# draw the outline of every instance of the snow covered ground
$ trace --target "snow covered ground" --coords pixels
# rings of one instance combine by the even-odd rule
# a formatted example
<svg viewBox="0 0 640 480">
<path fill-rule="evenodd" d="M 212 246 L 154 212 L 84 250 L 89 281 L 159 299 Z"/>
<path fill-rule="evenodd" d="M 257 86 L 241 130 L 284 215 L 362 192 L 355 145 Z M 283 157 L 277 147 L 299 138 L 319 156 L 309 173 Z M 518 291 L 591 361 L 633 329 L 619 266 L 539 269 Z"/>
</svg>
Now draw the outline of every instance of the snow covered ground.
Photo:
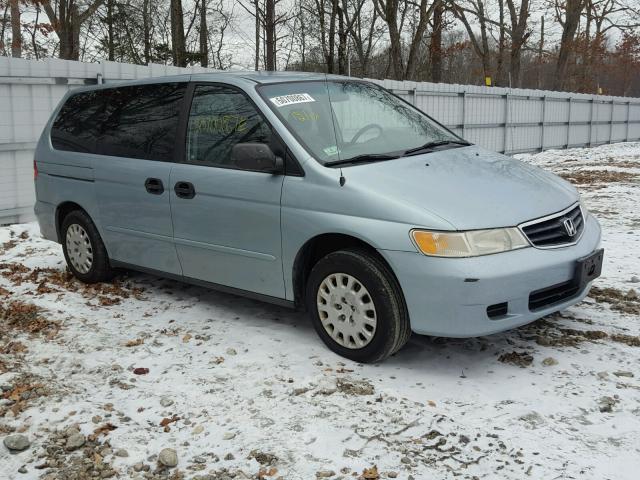
<svg viewBox="0 0 640 480">
<path fill-rule="evenodd" d="M 577 184 L 588 207 L 603 223 L 606 266 L 591 296 L 577 306 L 514 331 L 476 339 L 458 340 L 414 336 L 405 349 L 380 365 L 360 365 L 340 358 L 324 348 L 304 314 L 141 274 L 131 274 L 110 286 L 86 287 L 67 275 L 60 246 L 40 239 L 36 224 L 0 227 L 0 437 L 23 433 L 32 444 L 24 451 L 13 454 L 0 445 L 0 477 L 12 479 L 157 478 L 245 479 L 396 478 L 409 479 L 540 478 L 637 479 L 640 466 L 640 203 L 640 143 L 561 151 L 519 157 L 567 177 Z M 157 457 L 165 447 L 177 452 L 177 468 L 162 467 Z M 170 454 L 163 452 L 163 461 L 171 464 Z"/>
</svg>

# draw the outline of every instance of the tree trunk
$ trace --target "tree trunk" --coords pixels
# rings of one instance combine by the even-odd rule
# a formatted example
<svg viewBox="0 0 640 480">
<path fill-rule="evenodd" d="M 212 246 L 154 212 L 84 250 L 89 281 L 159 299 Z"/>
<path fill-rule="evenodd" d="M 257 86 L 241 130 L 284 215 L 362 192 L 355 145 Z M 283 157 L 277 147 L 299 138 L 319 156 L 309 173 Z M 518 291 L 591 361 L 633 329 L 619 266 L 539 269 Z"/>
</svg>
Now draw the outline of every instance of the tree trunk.
<svg viewBox="0 0 640 480">
<path fill-rule="evenodd" d="M 260 57 L 260 31 L 261 29 L 259 0 L 254 0 L 255 8 L 255 63 L 254 68 L 255 66 L 255 71 L 259 71 Z"/>
<path fill-rule="evenodd" d="M 565 19 L 561 21 L 563 29 L 561 38 L 560 49 L 558 56 L 555 73 L 554 83 L 553 87 L 557 90 L 562 90 L 566 83 L 566 79 L 569 57 L 574 47 L 574 42 L 575 36 L 585 4 L 585 0 L 566 0 Z"/>
<path fill-rule="evenodd" d="M 143 26 L 144 48 L 144 54 L 145 62 L 147 65 L 151 63 L 152 60 L 151 55 L 151 31 L 150 4 L 150 0 L 143 0 Z"/>
<path fill-rule="evenodd" d="M 276 71 L 275 45 L 276 37 L 275 26 L 275 0 L 266 0 L 265 5 L 265 26 L 266 52 L 266 71 Z"/>
<path fill-rule="evenodd" d="M 389 58 L 393 71 L 393 78 L 396 80 L 403 80 L 404 75 L 404 71 L 402 54 L 401 35 L 398 24 L 398 0 L 376 0 L 376 7 L 380 15 L 387 24 L 389 32 L 390 47 L 389 52 Z"/>
<path fill-rule="evenodd" d="M 338 2 L 336 2 L 338 22 L 338 74 L 343 75 L 347 74 L 347 43 L 348 35 L 347 31 L 345 27 L 345 22 L 344 13 L 342 9 L 338 4 Z"/>
<path fill-rule="evenodd" d="M 18 0 L 10 0 L 11 28 L 12 26 L 12 42 L 11 47 L 12 57 L 17 58 L 21 58 L 22 54 L 22 43 L 21 20 L 21 14 Z"/>
<path fill-rule="evenodd" d="M 107 0 L 107 31 L 108 61 L 115 61 L 114 35 L 113 20 L 113 14 L 114 0 Z"/>
<path fill-rule="evenodd" d="M 504 63 L 505 57 L 505 33 L 504 10 L 504 0 L 498 0 L 499 12 L 499 32 L 498 47 L 496 71 L 496 77 L 495 82 L 497 86 L 505 86 L 506 84 Z"/>
<path fill-rule="evenodd" d="M 31 33 L 31 41 L 34 54 L 36 60 L 39 60 L 38 43 L 37 45 L 36 37 L 38 29 L 39 18 L 41 10 L 40 5 L 36 3 L 35 6 L 36 10 L 36 14 L 34 22 L 34 27 Z"/>
<path fill-rule="evenodd" d="M 200 49 L 200 54 L 201 66 L 205 68 L 209 67 L 208 56 L 209 58 L 208 43 L 208 38 L 207 15 L 207 0 L 201 0 L 200 11 L 200 29 L 199 33 Z"/>
<path fill-rule="evenodd" d="M 411 41 L 405 69 L 403 76 L 403 79 L 412 79 L 418 62 L 418 57 L 422 47 L 422 42 L 428 25 L 429 17 L 431 12 L 428 8 L 428 4 L 427 0 L 421 0 L 419 7 L 419 19 L 417 24 Z"/>
<path fill-rule="evenodd" d="M 522 0 L 520 4 L 520 11 L 516 11 L 514 0 L 507 0 L 511 22 L 511 31 L 510 69 L 511 81 L 516 88 L 521 88 L 521 62 L 522 50 L 530 34 L 527 30 L 527 23 L 529 16 L 529 0 Z"/>
<path fill-rule="evenodd" d="M 331 73 L 335 73 L 335 45 L 336 23 L 337 12 L 338 4 L 338 0 L 331 0 L 331 7 L 329 27 L 327 42 L 328 44 L 328 53 L 326 61 L 327 63 L 327 72 L 331 74 Z"/>
<path fill-rule="evenodd" d="M 429 50 L 430 80 L 435 83 L 438 83 L 442 81 L 442 39 L 443 19 L 444 9 L 442 0 L 435 0 L 433 12 L 433 30 L 430 43 Z"/>
<path fill-rule="evenodd" d="M 181 0 L 171 0 L 170 6 L 171 10 L 171 24 L 172 44 L 173 64 L 180 67 L 186 67 L 186 60 L 185 41 L 183 17 L 182 3 Z"/>
<path fill-rule="evenodd" d="M 538 54 L 538 67 L 537 84 L 537 88 L 540 89 L 542 88 L 542 77 L 543 63 L 544 41 L 544 34 L 545 30 L 544 29 L 545 19 L 544 14 L 541 18 L 541 26 L 539 47 Z"/>
</svg>

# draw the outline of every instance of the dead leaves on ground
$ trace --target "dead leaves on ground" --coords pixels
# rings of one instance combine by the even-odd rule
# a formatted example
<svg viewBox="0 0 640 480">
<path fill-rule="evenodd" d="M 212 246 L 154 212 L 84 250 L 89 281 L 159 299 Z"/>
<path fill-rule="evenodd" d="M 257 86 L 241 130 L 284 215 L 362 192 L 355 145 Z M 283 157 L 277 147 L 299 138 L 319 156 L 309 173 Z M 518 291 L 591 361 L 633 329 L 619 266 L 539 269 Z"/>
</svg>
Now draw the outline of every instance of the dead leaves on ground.
<svg viewBox="0 0 640 480">
<path fill-rule="evenodd" d="M 85 284 L 79 281 L 67 270 L 61 270 L 53 268 L 38 268 L 32 269 L 18 263 L 0 263 L 0 274 L 14 285 L 19 286 L 25 283 L 31 283 L 37 285 L 35 292 L 28 293 L 42 294 L 72 292 L 79 293 L 84 297 L 97 300 L 99 306 L 110 306 L 120 304 L 123 299 L 134 298 L 140 300 L 144 299 L 143 295 L 144 289 L 140 287 L 135 287 L 120 279 L 116 279 L 109 283 Z"/>
<path fill-rule="evenodd" d="M 39 334 L 43 335 L 49 340 L 55 337 L 60 327 L 60 323 L 47 318 L 42 314 L 44 310 L 33 304 L 16 300 L 8 303 L 4 306 L 0 303 L 0 319 L 2 322 L 4 333 L 10 330 L 26 333 L 32 335 Z"/>
<path fill-rule="evenodd" d="M 514 351 L 507 353 L 505 353 L 499 356 L 498 361 L 511 364 L 518 366 L 522 368 L 529 366 L 533 361 L 533 357 L 525 352 L 519 352 Z"/>
<path fill-rule="evenodd" d="M 380 478 L 378 470 L 376 465 L 373 466 L 369 468 L 365 468 L 359 478 L 365 480 L 377 480 Z"/>
<path fill-rule="evenodd" d="M 635 180 L 638 176 L 638 174 L 631 172 L 626 172 L 607 170 L 583 170 L 581 171 L 576 171 L 559 173 L 560 176 L 569 181 L 575 185 L 588 186 L 595 189 L 604 188 L 609 183 L 627 183 Z"/>
<path fill-rule="evenodd" d="M 602 288 L 593 286 L 589 292 L 589 296 L 599 303 L 608 303 L 613 310 L 634 315 L 640 315 L 640 298 L 635 290 L 631 289 L 627 292 L 613 288 Z"/>
<path fill-rule="evenodd" d="M 166 417 L 162 419 L 159 425 L 163 428 L 164 432 L 170 432 L 170 425 L 180 420 L 180 417 L 174 414 L 172 417 Z"/>
<path fill-rule="evenodd" d="M 13 382 L 11 388 L 3 393 L 1 398 L 11 404 L 0 408 L 0 416 L 4 416 L 8 410 L 16 417 L 28 407 L 28 403 L 41 397 L 49 395 L 50 391 L 41 380 L 40 378 L 30 375 L 24 375 Z"/>
<path fill-rule="evenodd" d="M 94 432 L 87 437 L 91 441 L 95 441 L 98 437 L 107 435 L 118 427 L 108 422 L 100 426 L 93 431 Z"/>
</svg>

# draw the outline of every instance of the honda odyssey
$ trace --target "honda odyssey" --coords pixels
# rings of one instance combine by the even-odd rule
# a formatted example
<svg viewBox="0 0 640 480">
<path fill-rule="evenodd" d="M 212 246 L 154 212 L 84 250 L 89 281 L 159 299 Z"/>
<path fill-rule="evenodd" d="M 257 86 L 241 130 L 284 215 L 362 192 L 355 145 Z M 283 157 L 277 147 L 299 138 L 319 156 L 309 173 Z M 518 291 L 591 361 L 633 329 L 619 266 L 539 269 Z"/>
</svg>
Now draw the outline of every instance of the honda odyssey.
<svg viewBox="0 0 640 480">
<path fill-rule="evenodd" d="M 38 143 L 35 158 L 36 212 L 43 237 L 61 243 L 69 269 L 81 282 L 106 282 L 117 268 L 134 269 L 308 311 L 317 333 L 332 351 L 356 361 L 377 362 L 398 351 L 413 333 L 450 337 L 481 336 L 514 328 L 581 301 L 602 269 L 601 229 L 570 184 L 551 173 L 469 143 L 418 109 L 373 83 L 337 76 L 289 73 L 274 74 L 237 72 L 186 75 L 88 87 L 70 91 L 55 110 Z"/>
</svg>

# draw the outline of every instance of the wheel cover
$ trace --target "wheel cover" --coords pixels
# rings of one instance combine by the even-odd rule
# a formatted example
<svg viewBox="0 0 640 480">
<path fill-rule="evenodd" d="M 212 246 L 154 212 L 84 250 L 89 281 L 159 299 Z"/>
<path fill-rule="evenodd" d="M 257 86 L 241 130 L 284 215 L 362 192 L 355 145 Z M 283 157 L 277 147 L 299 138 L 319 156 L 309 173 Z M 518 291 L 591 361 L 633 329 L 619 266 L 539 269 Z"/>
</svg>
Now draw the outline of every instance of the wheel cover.
<svg viewBox="0 0 640 480">
<path fill-rule="evenodd" d="M 325 330 L 335 342 L 346 348 L 353 349 L 360 349 L 369 344 L 373 338 L 377 327 L 377 316 L 373 299 L 364 285 L 354 277 L 345 273 L 336 273 L 328 275 L 319 285 L 317 295 L 317 307 L 320 320 Z"/>
<path fill-rule="evenodd" d="M 90 271 L 93 263 L 93 251 L 90 239 L 87 233 L 83 227 L 77 224 L 71 224 L 68 228 L 66 234 L 66 243 L 67 255 L 73 267 L 80 273 L 85 274 Z"/>
</svg>

